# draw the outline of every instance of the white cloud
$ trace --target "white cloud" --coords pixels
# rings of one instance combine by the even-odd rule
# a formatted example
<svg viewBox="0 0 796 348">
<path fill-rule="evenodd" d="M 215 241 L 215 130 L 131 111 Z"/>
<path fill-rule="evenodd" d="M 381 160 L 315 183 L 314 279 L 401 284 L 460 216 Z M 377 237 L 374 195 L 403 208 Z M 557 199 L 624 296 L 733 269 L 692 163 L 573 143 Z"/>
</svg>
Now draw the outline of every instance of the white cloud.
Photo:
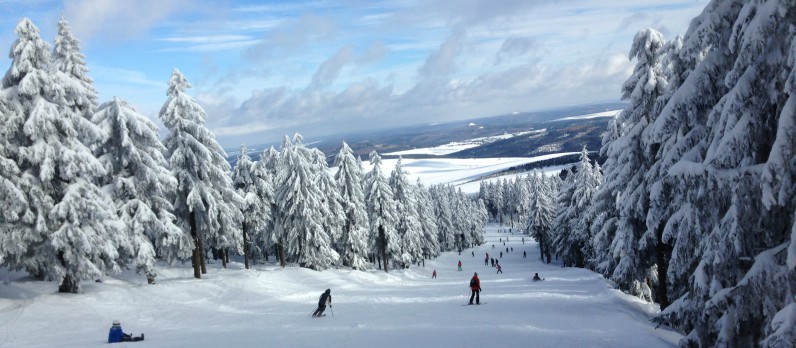
<svg viewBox="0 0 796 348">
<path fill-rule="evenodd" d="M 64 3 L 64 15 L 70 23 L 77 36 L 84 40 L 100 37 L 106 39 L 127 39 L 139 36 L 146 32 L 154 25 L 160 23 L 174 14 L 195 7 L 201 6 L 201 2 L 194 4 L 194 0 L 138 0 L 134 1 L 122 0 L 77 0 Z"/>
</svg>

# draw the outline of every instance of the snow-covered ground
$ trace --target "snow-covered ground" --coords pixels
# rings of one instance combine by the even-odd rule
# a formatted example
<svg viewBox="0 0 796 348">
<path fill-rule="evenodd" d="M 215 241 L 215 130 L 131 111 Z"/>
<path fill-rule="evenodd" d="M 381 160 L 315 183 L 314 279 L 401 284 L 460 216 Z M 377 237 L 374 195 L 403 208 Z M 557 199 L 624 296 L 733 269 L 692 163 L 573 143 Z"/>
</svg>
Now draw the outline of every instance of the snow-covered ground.
<svg viewBox="0 0 796 348">
<path fill-rule="evenodd" d="M 500 140 L 531 134 L 543 134 L 547 129 L 532 130 L 509 134 L 509 133 L 494 136 L 475 138 L 460 142 L 453 142 L 435 147 L 414 149 L 387 153 L 383 154 L 395 156 L 404 155 L 430 155 L 439 156 L 446 155 L 467 149 L 474 148 Z"/>
<path fill-rule="evenodd" d="M 58 294 L 56 282 L 44 282 L 26 278 L 24 274 L 0 270 L 0 347 L 105 347 L 110 323 L 117 318 L 127 334 L 147 333 L 144 342 L 114 344 L 114 347 L 381 347 L 671 347 L 681 335 L 661 328 L 657 329 L 647 320 L 656 307 L 615 291 L 601 276 L 587 270 L 539 263 L 537 244 L 526 237 L 524 245 L 519 235 L 499 233 L 496 224 L 487 227 L 487 244 L 458 253 L 449 252 L 421 267 L 385 272 L 377 270 L 363 272 L 340 269 L 319 272 L 296 267 L 280 268 L 272 264 L 258 265 L 248 271 L 235 261 L 225 270 L 220 263 L 211 264 L 202 280 L 194 280 L 189 264 L 160 268 L 157 285 L 147 285 L 144 277 L 128 271 L 97 283 L 86 283 L 81 294 Z M 467 306 L 469 278 L 477 271 L 482 283 L 481 306 Z M 320 295 L 327 288 L 332 289 L 333 307 L 327 309 L 325 318 L 310 318 Z M 503 267 L 503 275 L 484 263 L 485 252 L 497 258 Z M 546 281 L 532 282 L 531 277 L 537 271 Z M 456 264 L 459 259 L 463 264 L 463 271 L 457 271 Z M 437 279 L 430 279 L 435 268 L 438 274 Z M 505 246 L 498 239 L 511 239 Z"/>
<path fill-rule="evenodd" d="M 508 168 L 525 164 L 578 153 L 574 152 L 566 152 L 534 157 L 481 158 L 475 159 L 454 159 L 448 158 L 402 159 L 402 164 L 412 183 L 419 178 L 421 183 L 427 186 L 440 183 L 449 183 L 462 188 L 463 193 L 478 193 L 480 182 L 479 178 Z M 397 159 L 382 159 L 382 170 L 388 175 L 394 169 Z M 547 175 L 559 172 L 564 166 L 552 166 L 542 170 Z M 363 162 L 364 172 L 372 171 L 372 166 L 367 162 Z M 516 174 L 499 177 L 513 178 Z M 497 178 L 491 178 L 486 180 L 497 180 Z M 334 172 L 337 168 L 330 168 Z"/>
<path fill-rule="evenodd" d="M 579 115 L 566 117 L 554 120 L 556 121 L 573 120 L 584 119 L 588 119 L 602 117 L 613 117 L 618 113 L 622 111 L 623 110 L 611 110 L 607 111 L 584 115 Z"/>
</svg>

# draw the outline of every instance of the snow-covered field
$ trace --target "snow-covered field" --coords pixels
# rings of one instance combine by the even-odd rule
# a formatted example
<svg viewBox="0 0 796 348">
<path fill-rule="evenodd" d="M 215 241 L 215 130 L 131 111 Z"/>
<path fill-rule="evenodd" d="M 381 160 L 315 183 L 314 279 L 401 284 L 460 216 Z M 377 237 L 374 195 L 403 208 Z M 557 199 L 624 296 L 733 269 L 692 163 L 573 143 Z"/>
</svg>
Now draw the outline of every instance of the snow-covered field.
<svg viewBox="0 0 796 348">
<path fill-rule="evenodd" d="M 559 157 L 567 155 L 576 154 L 576 152 L 567 152 L 534 157 L 481 158 L 473 159 L 432 158 L 418 159 L 402 159 L 402 164 L 409 177 L 413 182 L 418 179 L 426 186 L 441 183 L 449 183 L 462 188 L 463 193 L 478 193 L 480 182 L 479 178 L 515 166 Z M 388 174 L 394 169 L 397 159 L 382 159 L 382 170 Z M 541 171 L 547 175 L 559 172 L 564 166 L 552 166 Z M 368 162 L 363 162 L 365 173 L 373 169 Z M 516 174 L 499 177 L 514 178 Z M 489 181 L 498 179 L 498 178 L 485 179 Z M 336 172 L 336 167 L 330 169 Z"/>
<path fill-rule="evenodd" d="M 573 120 L 584 119 L 588 119 L 602 117 L 613 117 L 618 113 L 622 111 L 623 110 L 611 110 L 607 111 L 584 115 L 579 115 L 561 118 L 560 119 L 556 119 L 556 121 Z"/>
<path fill-rule="evenodd" d="M 340 269 L 319 272 L 295 267 L 279 268 L 272 264 L 258 265 L 248 271 L 235 261 L 225 270 L 219 263 L 211 264 L 202 280 L 194 280 L 189 264 L 162 268 L 156 285 L 147 285 L 144 277 L 128 271 L 97 283 L 86 283 L 82 294 L 58 294 L 56 282 L 42 282 L 0 268 L 0 347 L 105 347 L 111 321 L 119 319 L 125 332 L 136 334 L 147 333 L 144 342 L 114 344 L 119 347 L 402 347 L 671 347 L 681 335 L 661 328 L 657 329 L 646 319 L 655 311 L 655 307 L 614 290 L 602 277 L 588 270 L 543 264 L 538 261 L 538 245 L 526 237 L 524 245 L 519 235 L 499 233 L 496 224 L 487 227 L 487 244 L 458 253 L 449 252 L 421 267 L 385 272 L 377 270 L 363 272 Z M 482 282 L 482 306 L 467 306 L 469 278 L 477 271 Z M 310 318 L 320 295 L 327 287 L 332 289 L 333 307 L 327 309 L 325 318 Z M 503 275 L 484 263 L 485 252 L 498 259 L 503 267 Z M 532 282 L 531 277 L 537 271 L 546 281 Z M 457 260 L 463 262 L 463 272 L 456 271 Z M 434 268 L 438 274 L 437 279 L 430 279 Z M 511 239 L 505 246 L 498 239 Z"/>
<path fill-rule="evenodd" d="M 487 137 L 475 138 L 460 142 L 454 142 L 434 147 L 426 148 L 422 148 L 386 153 L 383 155 L 390 155 L 394 156 L 405 155 L 419 155 L 417 154 L 439 156 L 446 155 L 467 149 L 474 148 L 500 140 L 531 134 L 543 134 L 547 129 L 539 129 L 509 134 L 505 134 Z"/>
</svg>

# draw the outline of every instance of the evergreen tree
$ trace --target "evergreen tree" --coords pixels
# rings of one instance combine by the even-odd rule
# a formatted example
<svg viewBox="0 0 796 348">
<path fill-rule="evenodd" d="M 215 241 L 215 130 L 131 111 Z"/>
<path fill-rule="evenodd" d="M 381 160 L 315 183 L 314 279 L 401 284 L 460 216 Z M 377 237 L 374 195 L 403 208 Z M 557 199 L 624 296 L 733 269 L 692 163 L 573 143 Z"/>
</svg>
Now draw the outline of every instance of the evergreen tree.
<svg viewBox="0 0 796 348">
<path fill-rule="evenodd" d="M 167 166 L 163 153 L 165 149 L 159 139 L 157 126 L 123 100 L 115 98 L 112 101 L 102 104 L 94 115 L 92 120 L 105 134 L 104 141 L 99 144 L 94 152 L 105 168 L 107 174 L 100 182 L 115 204 L 115 210 L 124 228 L 116 232 L 128 236 L 132 242 L 132 250 L 121 250 L 131 254 L 121 256 L 134 258 L 138 272 L 144 273 L 150 283 L 154 283 L 156 274 L 154 270 L 155 260 L 158 254 L 169 262 L 187 258 L 194 247 L 189 235 L 176 225 L 172 205 L 168 198 L 173 196 L 177 183 Z"/>
<path fill-rule="evenodd" d="M 345 217 L 338 242 L 340 248 L 343 265 L 352 267 L 353 269 L 362 270 L 367 268 L 368 232 L 368 217 L 365 202 L 365 196 L 363 190 L 363 175 L 361 166 L 354 156 L 349 146 L 344 141 L 342 147 L 335 159 L 335 165 L 338 169 L 335 177 L 342 201 L 342 210 Z"/>
<path fill-rule="evenodd" d="M 417 211 L 417 200 L 416 195 L 412 186 L 409 182 L 405 171 L 403 170 L 401 157 L 399 158 L 394 169 L 391 174 L 390 179 L 390 185 L 392 188 L 396 204 L 398 221 L 396 226 L 398 235 L 401 239 L 401 259 L 405 268 L 415 262 L 423 259 L 422 247 L 423 241 L 423 233 L 419 215 Z"/>
<path fill-rule="evenodd" d="M 265 200 L 271 193 L 271 185 L 267 180 L 267 176 L 260 173 L 261 169 L 258 163 L 252 162 L 247 152 L 246 145 L 241 145 L 241 153 L 235 166 L 232 171 L 232 184 L 242 198 L 242 204 L 240 207 L 242 215 L 242 222 L 241 231 L 243 247 L 244 267 L 249 270 L 249 261 L 251 257 L 251 245 L 257 240 L 263 239 L 256 236 L 262 233 L 271 216 L 271 207 L 270 202 Z"/>
<path fill-rule="evenodd" d="M 651 157 L 643 143 L 644 133 L 648 132 L 649 124 L 655 121 L 656 101 L 664 92 L 666 84 L 661 64 L 661 54 L 665 41 L 660 33 L 652 29 L 644 29 L 635 36 L 630 52 L 631 60 L 634 56 L 638 60 L 633 75 L 626 80 L 622 88 L 622 98 L 630 102 L 627 108 L 616 117 L 619 134 L 614 149 L 619 151 L 615 162 L 610 162 L 621 169 L 611 171 L 614 188 L 625 186 L 618 192 L 617 205 L 619 216 L 617 221 L 612 253 L 620 256 L 611 277 L 615 281 L 622 287 L 637 295 L 648 294 L 646 278 L 647 271 L 656 263 L 651 256 L 657 242 L 656 238 L 641 239 L 646 235 L 646 218 L 649 207 L 649 189 L 645 177 L 651 166 Z M 663 293 L 658 299 L 663 300 L 662 306 L 669 302 Z"/>
<path fill-rule="evenodd" d="M 381 262 L 385 272 L 388 272 L 388 261 L 401 262 L 401 243 L 400 238 L 395 231 L 398 219 L 396 205 L 392 191 L 387 180 L 382 173 L 381 166 L 381 158 L 374 150 L 370 155 L 370 162 L 374 168 L 365 176 L 365 201 L 370 224 L 369 239 L 369 248 Z"/>
<path fill-rule="evenodd" d="M 438 227 L 436 221 L 436 216 L 430 193 L 421 183 L 418 178 L 416 186 L 417 209 L 419 220 L 423 233 L 423 244 L 422 248 L 424 257 L 428 258 L 438 256 L 440 252 L 440 247 L 437 233 Z"/>
<path fill-rule="evenodd" d="M 536 179 L 532 180 L 533 186 L 530 192 L 531 196 L 527 210 L 529 214 L 526 224 L 525 232 L 533 237 L 539 245 L 540 249 L 540 258 L 550 264 L 551 260 L 552 238 L 551 234 L 552 226 L 556 211 L 552 199 L 552 193 L 544 186 L 545 178 L 543 173 L 539 179 L 537 171 L 533 175 Z"/>
<path fill-rule="evenodd" d="M 53 68 L 62 73 L 64 93 L 66 99 L 70 101 L 66 106 L 73 112 L 77 113 L 87 120 L 90 120 L 93 113 L 97 107 L 97 93 L 93 86 L 93 82 L 91 78 L 87 76 L 88 69 L 85 63 L 85 57 L 80 51 L 79 41 L 72 35 L 70 26 L 62 16 L 57 25 L 58 29 L 52 56 Z"/>
<path fill-rule="evenodd" d="M 29 207 L 29 203 L 25 194 L 19 187 L 19 180 L 21 172 L 15 160 L 15 150 L 19 144 L 14 144 L 12 137 L 13 127 L 6 124 L 10 115 L 4 91 L 0 95 L 0 199 L 3 203 L 0 215 L 0 265 L 8 264 L 12 265 L 20 263 L 22 257 L 26 255 L 28 242 L 24 238 L 30 231 L 31 224 L 34 217 Z"/>
<path fill-rule="evenodd" d="M 300 134 L 295 134 L 292 144 L 285 136 L 283 143 L 278 169 L 276 199 L 279 213 L 275 228 L 279 237 L 285 248 L 285 257 L 298 262 L 300 266 L 318 270 L 327 268 L 336 262 L 340 256 L 331 248 L 331 237 L 324 227 L 329 210 L 325 202 L 325 196 L 317 184 L 318 168 L 312 162 L 316 156 L 302 144 Z"/>
<path fill-rule="evenodd" d="M 194 277 L 201 278 L 201 274 L 206 273 L 204 247 L 225 248 L 235 245 L 236 236 L 232 233 L 240 226 L 240 198 L 232 188 L 231 181 L 227 173 L 230 169 L 229 164 L 225 159 L 226 154 L 213 135 L 204 125 L 207 116 L 205 112 L 185 91 L 192 86 L 179 71 L 175 68 L 169 81 L 168 98 L 161 109 L 159 117 L 170 131 L 164 142 L 171 169 L 178 182 L 174 205 L 178 225 L 192 236 L 194 243 L 193 257 Z"/>
<path fill-rule="evenodd" d="M 563 187 L 558 200 L 559 205 L 553 244 L 557 254 L 561 256 L 566 266 L 585 267 L 586 260 L 590 257 L 590 250 L 588 244 L 590 240 L 589 229 L 590 221 L 587 221 L 585 213 L 589 207 L 592 198 L 599 184 L 596 179 L 592 166 L 588 157 L 588 152 L 584 146 L 581 155 L 581 159 L 576 168 L 576 173 L 567 176 L 568 183 Z"/>
<path fill-rule="evenodd" d="M 104 169 L 81 139 L 85 139 L 87 134 L 98 134 L 97 130 L 76 112 L 70 112 L 70 106 L 77 103 L 62 74 L 51 70 L 49 45 L 40 38 L 38 29 L 28 18 L 19 21 L 16 31 L 18 38 L 12 46 L 9 56 L 13 63 L 3 79 L 3 86 L 11 104 L 4 125 L 11 153 L 21 172 L 19 187 L 25 194 L 32 215 L 19 222 L 12 235 L 6 238 L 15 244 L 11 261 L 13 268 L 23 268 L 35 275 L 53 279 L 62 279 L 60 292 L 78 292 L 82 279 L 93 279 L 111 271 L 119 271 L 117 248 L 129 248 L 129 240 L 125 236 L 111 233 L 120 226 L 108 198 L 93 182 L 105 173 Z"/>
<path fill-rule="evenodd" d="M 255 259 L 262 258 L 268 259 L 268 252 L 276 245 L 279 250 L 275 230 L 275 223 L 277 219 L 278 211 L 278 207 L 275 200 L 276 192 L 276 180 L 279 157 L 279 152 L 275 150 L 273 146 L 271 146 L 260 154 L 260 160 L 256 163 L 255 174 L 266 186 L 262 186 L 261 191 L 258 195 L 263 201 L 263 203 L 269 205 L 269 216 L 264 220 L 264 224 L 262 230 L 255 234 L 253 243 L 250 246 L 250 252 Z M 280 251 L 276 250 L 277 258 Z"/>
</svg>

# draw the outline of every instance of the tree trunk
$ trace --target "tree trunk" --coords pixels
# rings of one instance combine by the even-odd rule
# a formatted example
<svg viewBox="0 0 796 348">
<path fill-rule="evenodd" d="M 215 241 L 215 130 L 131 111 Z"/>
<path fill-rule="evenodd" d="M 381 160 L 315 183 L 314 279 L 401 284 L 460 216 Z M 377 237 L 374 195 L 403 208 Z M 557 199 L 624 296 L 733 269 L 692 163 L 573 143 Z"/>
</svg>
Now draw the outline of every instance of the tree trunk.
<svg viewBox="0 0 796 348">
<path fill-rule="evenodd" d="M 62 293 L 78 293 L 78 282 L 74 281 L 70 274 L 68 274 L 64 276 L 62 283 L 59 287 L 59 292 Z"/>
<path fill-rule="evenodd" d="M 388 260 L 387 253 L 386 248 L 387 250 L 387 243 L 386 239 L 385 232 L 383 225 L 379 225 L 379 239 L 381 243 L 381 253 L 384 265 L 384 271 L 388 273 Z"/>
<path fill-rule="evenodd" d="M 244 265 L 245 269 L 249 269 L 249 248 L 247 234 L 247 227 L 245 222 L 243 222 L 242 229 L 243 241 L 244 261 Z"/>
<path fill-rule="evenodd" d="M 224 251 L 224 255 L 226 264 L 230 263 L 230 256 L 229 248 L 225 248 Z"/>
<path fill-rule="evenodd" d="M 227 255 L 226 257 L 227 252 L 228 252 L 226 248 L 223 248 L 219 250 L 220 257 L 222 262 L 222 266 L 223 268 L 227 268 Z"/>
<path fill-rule="evenodd" d="M 280 266 L 284 268 L 286 266 L 284 248 L 283 241 L 280 237 L 280 239 L 277 246 L 280 265 Z"/>
<path fill-rule="evenodd" d="M 204 247 L 203 240 L 200 235 L 199 237 L 198 235 L 199 248 L 200 262 L 201 271 L 202 275 L 207 273 L 206 266 L 206 255 Z"/>
<path fill-rule="evenodd" d="M 668 278 L 667 274 L 672 251 L 673 247 L 667 244 L 662 241 L 662 236 L 665 224 L 661 221 L 656 232 L 657 237 L 656 256 L 658 267 L 658 284 L 656 294 L 660 309 L 663 310 L 668 307 L 671 303 L 668 297 Z"/>
<path fill-rule="evenodd" d="M 195 246 L 192 255 L 192 263 L 194 270 L 194 277 L 197 279 L 201 279 L 201 270 L 200 265 L 201 261 L 200 252 L 200 245 L 196 223 L 195 215 L 194 211 L 189 214 L 189 219 L 191 231 L 191 235 L 193 239 Z"/>
</svg>

